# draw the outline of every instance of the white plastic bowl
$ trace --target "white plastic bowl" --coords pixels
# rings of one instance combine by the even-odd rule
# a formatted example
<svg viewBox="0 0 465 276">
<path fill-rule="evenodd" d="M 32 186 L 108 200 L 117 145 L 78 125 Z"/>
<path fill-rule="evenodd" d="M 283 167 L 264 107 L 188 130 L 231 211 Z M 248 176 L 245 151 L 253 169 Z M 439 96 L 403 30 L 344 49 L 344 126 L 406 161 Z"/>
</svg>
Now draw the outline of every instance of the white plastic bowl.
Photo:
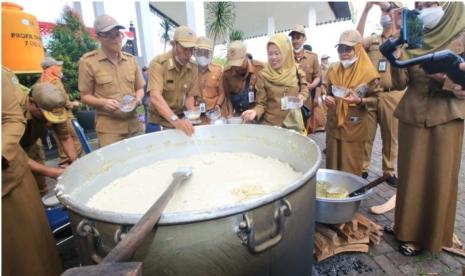
<svg viewBox="0 0 465 276">
<path fill-rule="evenodd" d="M 342 98 L 346 96 L 347 92 L 347 90 L 346 88 L 333 85 L 332 86 L 332 94 L 336 97 Z"/>
</svg>

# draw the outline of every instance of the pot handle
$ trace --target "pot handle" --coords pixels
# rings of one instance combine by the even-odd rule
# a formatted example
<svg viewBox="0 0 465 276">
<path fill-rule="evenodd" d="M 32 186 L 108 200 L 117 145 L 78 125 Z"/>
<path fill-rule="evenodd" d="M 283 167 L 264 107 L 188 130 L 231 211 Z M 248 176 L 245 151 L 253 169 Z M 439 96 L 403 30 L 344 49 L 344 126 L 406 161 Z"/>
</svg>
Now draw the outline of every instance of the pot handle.
<svg viewBox="0 0 465 276">
<path fill-rule="evenodd" d="M 255 234 L 255 230 L 253 220 L 245 213 L 243 216 L 244 220 L 240 222 L 238 236 L 242 239 L 243 244 L 247 244 L 247 246 L 250 252 L 255 254 L 263 252 L 276 245 L 281 241 L 284 235 L 285 217 L 290 216 L 292 212 L 291 204 L 287 200 L 283 199 L 280 206 L 275 210 L 274 217 L 277 229 L 275 234 L 268 239 L 259 243 L 256 241 Z"/>
<path fill-rule="evenodd" d="M 76 234 L 80 236 L 81 237 L 86 238 L 87 242 L 87 247 L 91 253 L 89 253 L 91 260 L 97 264 L 100 263 L 103 259 L 102 257 L 98 255 L 97 251 L 97 247 L 99 247 L 100 242 L 101 244 L 100 234 L 98 230 L 95 226 L 95 223 L 87 219 L 82 219 L 84 220 L 81 220 L 76 228 Z"/>
</svg>

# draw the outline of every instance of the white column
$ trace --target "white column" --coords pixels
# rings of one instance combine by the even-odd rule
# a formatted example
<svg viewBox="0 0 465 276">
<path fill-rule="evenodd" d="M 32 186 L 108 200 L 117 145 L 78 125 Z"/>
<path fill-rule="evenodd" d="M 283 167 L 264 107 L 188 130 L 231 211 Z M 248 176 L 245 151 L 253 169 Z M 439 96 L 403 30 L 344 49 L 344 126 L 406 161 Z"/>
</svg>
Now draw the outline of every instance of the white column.
<svg viewBox="0 0 465 276">
<path fill-rule="evenodd" d="M 72 2 L 74 11 L 78 13 L 81 17 L 82 19 L 83 17 L 82 9 L 81 5 L 81 2 L 77 1 L 74 1 Z"/>
<path fill-rule="evenodd" d="M 315 41 L 314 38 L 316 35 L 316 27 L 317 17 L 315 9 L 312 7 L 310 7 L 308 11 L 308 29 L 306 32 L 307 39 L 306 44 L 309 44 L 313 46 L 312 44 L 312 40 Z"/>
<path fill-rule="evenodd" d="M 267 23 L 268 37 L 269 38 L 275 34 L 275 22 L 274 17 L 268 17 Z"/>
<path fill-rule="evenodd" d="M 204 5 L 204 1 L 202 0 L 189 0 L 187 1 L 186 2 L 186 7 L 187 25 L 192 29 L 193 29 L 197 36 L 204 36 L 206 35 L 205 26 Z"/>
<path fill-rule="evenodd" d="M 94 15 L 95 17 L 99 16 L 103 14 L 105 14 L 104 6 L 104 2 L 93 2 Z"/>
<path fill-rule="evenodd" d="M 152 36 L 160 37 L 156 34 L 151 33 L 150 29 L 151 27 L 150 22 L 151 22 L 150 18 L 154 16 L 150 10 L 149 1 L 136 1 L 135 3 L 138 31 L 139 45 L 140 53 L 142 61 L 139 65 L 141 66 L 148 65 L 150 61 L 155 55 L 154 48 L 152 44 L 153 43 Z"/>
</svg>

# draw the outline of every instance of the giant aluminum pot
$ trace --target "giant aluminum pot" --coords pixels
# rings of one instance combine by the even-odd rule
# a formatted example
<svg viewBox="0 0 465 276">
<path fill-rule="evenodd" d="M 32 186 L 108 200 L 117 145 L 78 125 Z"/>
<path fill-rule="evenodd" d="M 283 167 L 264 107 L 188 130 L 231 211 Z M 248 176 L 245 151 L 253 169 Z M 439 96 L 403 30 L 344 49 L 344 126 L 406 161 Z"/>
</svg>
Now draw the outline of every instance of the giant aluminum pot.
<svg viewBox="0 0 465 276">
<path fill-rule="evenodd" d="M 203 152 L 219 151 L 226 152 L 250 152 L 263 156 L 270 156 L 288 163 L 295 169 L 304 173 L 303 177 L 287 185 L 279 191 L 233 205 L 205 211 L 168 213 L 164 212 L 156 228 L 137 251 L 133 259 L 143 261 L 143 275 L 311 275 L 313 254 L 315 175 L 321 161 L 320 151 L 315 142 L 292 131 L 276 127 L 246 124 L 242 125 L 211 125 L 196 127 L 199 148 Z M 59 179 L 56 191 L 58 199 L 68 208 L 71 222 L 81 262 L 85 265 L 96 263 L 108 252 L 143 215 L 125 215 L 91 209 L 85 205 L 89 197 L 116 178 L 126 175 L 135 169 L 163 159 L 198 154 L 192 140 L 177 130 L 169 130 L 128 139 L 100 149 L 81 158 L 70 166 Z M 212 183 L 212 188 L 221 188 L 221 183 Z M 153 179 L 154 186 L 157 180 Z"/>
</svg>

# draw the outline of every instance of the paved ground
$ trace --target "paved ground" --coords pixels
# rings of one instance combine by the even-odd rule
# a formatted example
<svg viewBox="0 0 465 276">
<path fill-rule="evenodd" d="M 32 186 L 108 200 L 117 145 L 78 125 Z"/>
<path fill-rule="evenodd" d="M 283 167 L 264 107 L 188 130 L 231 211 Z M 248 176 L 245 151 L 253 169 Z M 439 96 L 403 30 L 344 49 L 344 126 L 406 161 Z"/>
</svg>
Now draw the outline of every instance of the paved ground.
<svg viewBox="0 0 465 276">
<path fill-rule="evenodd" d="M 341 254 L 323 261 L 315 266 L 314 275 L 462 275 L 465 271 L 465 258 L 460 257 L 444 252 L 436 256 L 426 253 L 413 257 L 405 257 L 397 251 L 399 244 L 392 235 L 385 234 L 380 244 L 376 246 L 371 246 L 369 254 L 356 253 L 352 254 Z M 381 225 L 390 225 L 394 218 L 394 210 L 382 215 L 373 215 L 368 212 L 368 207 L 383 203 L 395 193 L 395 189 L 384 183 L 375 188 L 375 192 L 366 200 L 362 204 L 360 212 L 367 216 L 374 221 Z M 465 148 L 462 152 L 462 161 L 459 182 L 459 190 L 455 228 L 455 232 L 461 241 L 465 242 Z M 381 139 L 378 131 L 375 141 L 368 179 L 373 180 L 382 175 L 381 164 Z M 325 147 L 325 133 L 318 133 L 310 135 L 318 144 L 323 150 Z M 323 159 L 322 167 L 326 166 Z"/>
</svg>

